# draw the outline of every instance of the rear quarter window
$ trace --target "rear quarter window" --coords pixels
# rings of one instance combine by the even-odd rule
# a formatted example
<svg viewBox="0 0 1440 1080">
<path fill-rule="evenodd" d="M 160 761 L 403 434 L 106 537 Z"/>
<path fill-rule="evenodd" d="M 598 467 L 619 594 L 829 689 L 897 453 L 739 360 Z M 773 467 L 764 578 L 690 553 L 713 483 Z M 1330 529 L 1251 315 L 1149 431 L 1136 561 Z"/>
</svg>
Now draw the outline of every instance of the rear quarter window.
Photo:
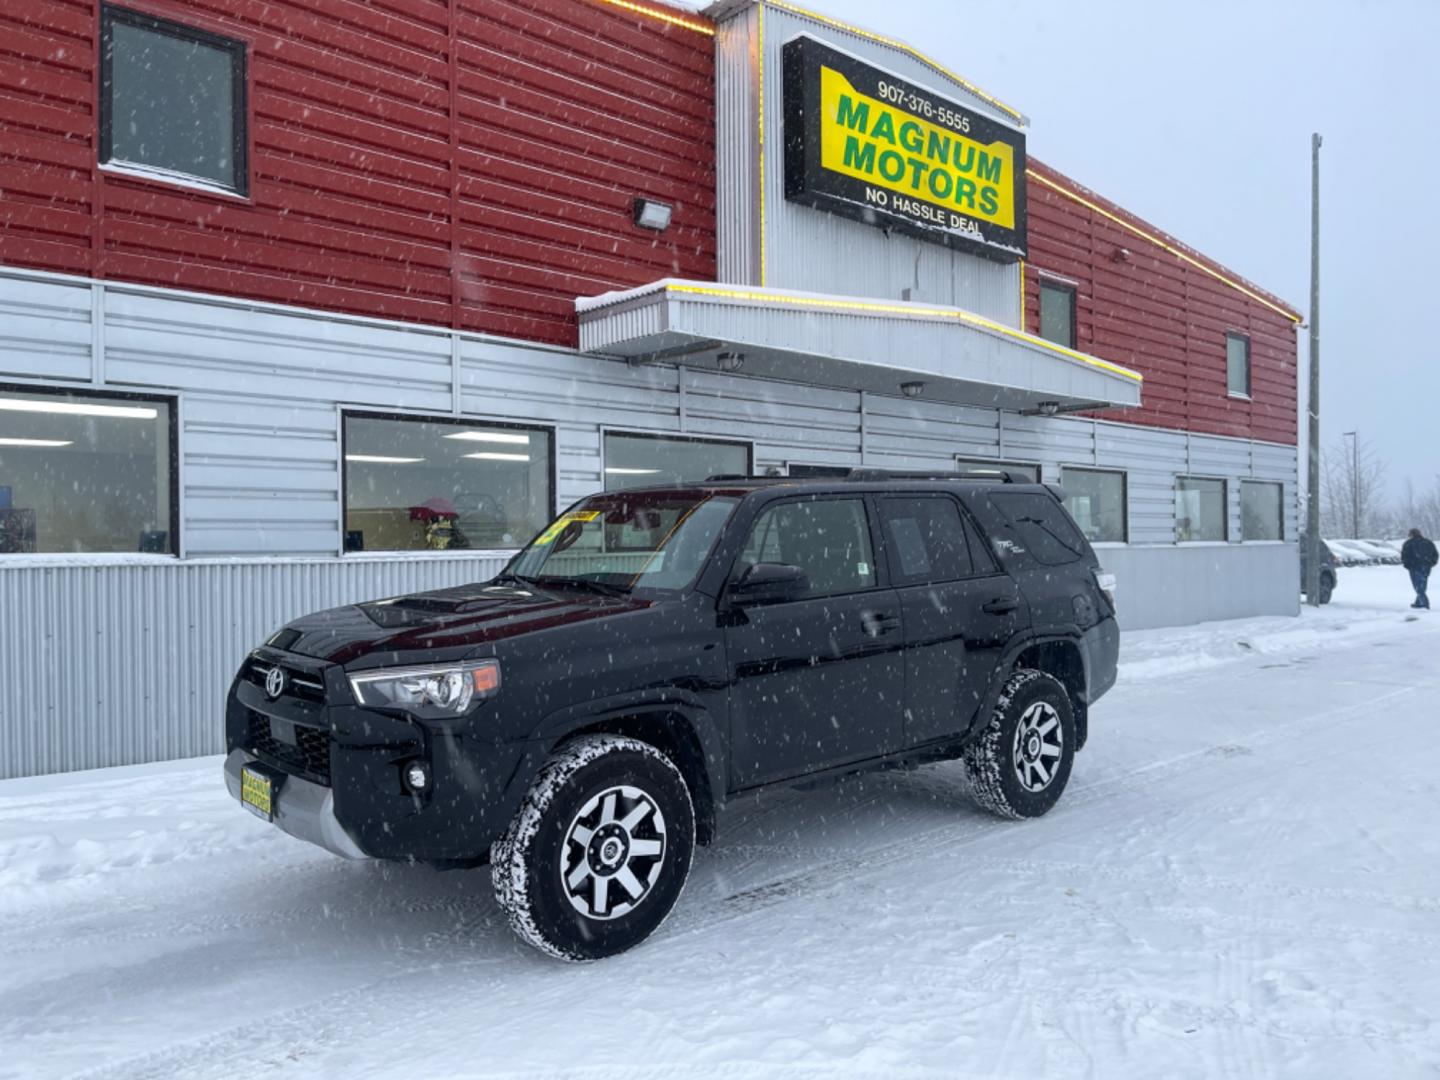
<svg viewBox="0 0 1440 1080">
<path fill-rule="evenodd" d="M 1044 493 L 1000 492 L 991 495 L 991 501 L 1011 528 L 1020 547 L 1040 564 L 1053 566 L 1074 562 L 1084 557 L 1088 549 L 1086 541 L 1059 501 Z"/>
</svg>

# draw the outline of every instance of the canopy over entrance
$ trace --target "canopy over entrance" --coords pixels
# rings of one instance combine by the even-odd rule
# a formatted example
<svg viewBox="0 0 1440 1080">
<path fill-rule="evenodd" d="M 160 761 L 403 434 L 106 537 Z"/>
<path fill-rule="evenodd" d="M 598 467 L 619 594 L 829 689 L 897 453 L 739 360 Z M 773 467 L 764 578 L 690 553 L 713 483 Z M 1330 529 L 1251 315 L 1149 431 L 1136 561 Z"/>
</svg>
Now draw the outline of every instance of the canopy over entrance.
<svg viewBox="0 0 1440 1080">
<path fill-rule="evenodd" d="M 583 352 L 623 357 L 633 362 L 664 362 L 742 371 L 748 375 L 982 407 L 1047 414 L 1070 411 L 1135 407 L 1141 403 L 1142 376 L 1132 370 L 1040 338 L 961 309 L 928 304 L 811 294 L 777 289 L 666 279 L 632 290 L 579 299 L 580 346 Z"/>
</svg>

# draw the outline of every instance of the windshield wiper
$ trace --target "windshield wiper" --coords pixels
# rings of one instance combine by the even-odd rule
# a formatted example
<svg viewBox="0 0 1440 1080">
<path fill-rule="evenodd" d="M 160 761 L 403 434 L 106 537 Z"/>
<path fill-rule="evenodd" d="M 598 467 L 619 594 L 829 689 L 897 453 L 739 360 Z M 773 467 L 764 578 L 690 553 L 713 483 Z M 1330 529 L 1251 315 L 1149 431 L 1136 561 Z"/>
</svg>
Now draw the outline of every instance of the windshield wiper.
<svg viewBox="0 0 1440 1080">
<path fill-rule="evenodd" d="M 631 590 L 627 587 L 612 584 L 589 578 L 575 577 L 545 576 L 534 580 L 539 587 L 572 586 L 580 586 L 605 596 L 628 596 Z"/>
<path fill-rule="evenodd" d="M 496 576 L 493 580 L 497 582 L 515 582 L 532 587 L 542 587 L 540 579 L 506 571 Z"/>
</svg>

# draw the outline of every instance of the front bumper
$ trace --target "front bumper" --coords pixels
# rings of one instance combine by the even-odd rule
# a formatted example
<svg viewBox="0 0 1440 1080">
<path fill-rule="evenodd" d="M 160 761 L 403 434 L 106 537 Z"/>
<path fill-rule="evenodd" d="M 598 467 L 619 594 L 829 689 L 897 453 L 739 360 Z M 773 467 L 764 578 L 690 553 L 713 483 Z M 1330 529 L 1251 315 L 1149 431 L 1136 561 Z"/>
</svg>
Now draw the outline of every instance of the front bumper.
<svg viewBox="0 0 1440 1080">
<path fill-rule="evenodd" d="M 317 845 L 343 857 L 361 860 L 369 857 L 346 832 L 335 813 L 333 790 L 294 775 L 287 775 L 276 794 L 274 824 L 290 835 Z M 228 755 L 224 764 L 226 786 L 231 796 L 239 802 L 241 787 L 241 770 L 244 765 L 259 759 L 237 748 Z"/>
<path fill-rule="evenodd" d="M 344 856 L 443 863 L 467 862 L 485 858 L 493 841 L 505 830 L 546 757 L 546 746 L 526 740 L 497 740 L 485 737 L 485 725 L 478 722 L 458 731 L 351 704 L 332 704 L 348 695 L 342 669 L 267 648 L 256 651 L 263 664 L 281 664 L 315 688 L 307 700 L 288 692 L 274 700 L 242 670 L 227 698 L 227 786 L 238 801 L 240 768 L 250 759 L 286 776 L 277 793 L 276 823 L 286 832 Z M 402 784 L 403 764 L 416 758 L 428 761 L 432 768 L 433 789 L 424 796 L 409 793 Z"/>
</svg>

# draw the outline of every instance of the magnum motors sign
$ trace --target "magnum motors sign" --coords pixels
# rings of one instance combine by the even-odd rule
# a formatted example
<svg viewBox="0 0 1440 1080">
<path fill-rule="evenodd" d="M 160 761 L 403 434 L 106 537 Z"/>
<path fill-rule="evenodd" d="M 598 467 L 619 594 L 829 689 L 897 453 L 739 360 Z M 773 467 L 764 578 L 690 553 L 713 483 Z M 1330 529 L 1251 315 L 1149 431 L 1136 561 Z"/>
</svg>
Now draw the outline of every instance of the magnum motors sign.
<svg viewBox="0 0 1440 1080">
<path fill-rule="evenodd" d="M 783 47 L 783 79 L 785 122 L 785 192 L 788 199 L 886 228 L 896 228 L 928 240 L 1009 261 L 1025 256 L 1025 139 L 1020 132 L 809 37 L 800 36 Z"/>
</svg>

